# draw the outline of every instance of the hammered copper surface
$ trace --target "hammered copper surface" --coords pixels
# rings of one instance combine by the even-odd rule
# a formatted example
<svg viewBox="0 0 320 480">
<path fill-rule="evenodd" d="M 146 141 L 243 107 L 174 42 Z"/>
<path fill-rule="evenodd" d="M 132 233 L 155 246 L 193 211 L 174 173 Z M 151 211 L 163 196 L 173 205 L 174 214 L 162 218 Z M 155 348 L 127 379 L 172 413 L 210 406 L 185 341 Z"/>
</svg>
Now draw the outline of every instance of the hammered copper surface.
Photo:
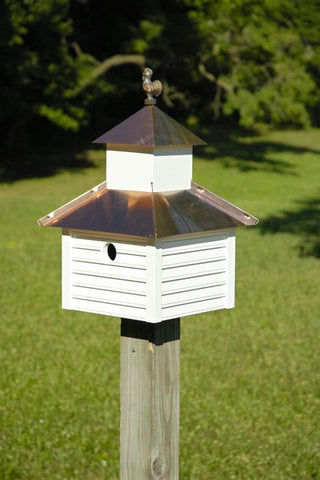
<svg viewBox="0 0 320 480">
<path fill-rule="evenodd" d="M 244 225 L 255 225 L 258 220 L 235 206 L 193 183 L 192 189 L 174 192 L 150 193 L 141 192 L 110 190 L 106 189 L 92 194 L 90 199 L 87 193 L 83 200 L 79 198 L 69 204 L 69 209 L 61 208 L 39 221 L 40 225 L 51 226 L 140 237 L 154 240 L 178 235 L 193 234 L 238 227 Z"/>
<path fill-rule="evenodd" d="M 144 107 L 134 114 L 122 122 L 93 141 L 93 143 L 102 143 L 122 145 L 135 145 L 151 147 L 177 145 L 206 145 L 206 143 L 172 118 L 155 106 L 149 105 Z"/>
</svg>

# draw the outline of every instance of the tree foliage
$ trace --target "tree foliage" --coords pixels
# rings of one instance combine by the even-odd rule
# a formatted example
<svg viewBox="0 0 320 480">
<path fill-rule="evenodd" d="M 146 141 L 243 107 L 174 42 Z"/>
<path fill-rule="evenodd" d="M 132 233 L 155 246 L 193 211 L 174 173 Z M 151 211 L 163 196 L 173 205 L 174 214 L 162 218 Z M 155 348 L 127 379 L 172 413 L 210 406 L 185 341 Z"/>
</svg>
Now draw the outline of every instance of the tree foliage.
<svg viewBox="0 0 320 480">
<path fill-rule="evenodd" d="M 228 115 L 237 114 L 240 124 L 246 127 L 254 128 L 263 123 L 278 126 L 292 125 L 297 126 L 308 126 L 310 122 L 309 108 L 311 107 L 316 90 L 315 80 L 310 72 L 310 67 L 319 47 L 319 40 L 303 36 L 303 24 L 300 20 L 301 9 L 307 9 L 306 3 L 298 7 L 295 2 L 272 0 L 239 0 L 235 2 L 222 0 L 214 2 L 188 2 L 191 7 L 189 14 L 200 37 L 200 49 L 197 60 L 199 73 L 211 84 L 211 92 L 209 106 L 216 118 L 222 114 Z M 313 32 L 317 27 L 315 22 Z"/>
<path fill-rule="evenodd" d="M 302 3 L 283 0 L 217 0 L 213 2 L 209 0 L 186 0 L 174 2 L 176 13 L 184 15 L 184 23 L 179 23 L 175 17 L 164 16 L 160 35 L 150 41 L 145 53 L 156 61 L 161 58 L 161 67 L 167 64 L 165 60 L 167 53 L 174 58 L 170 65 L 177 63 L 182 82 L 176 75 L 170 87 L 177 99 L 184 103 L 193 117 L 205 121 L 216 120 L 222 117 L 231 117 L 245 127 L 256 128 L 267 124 L 273 126 L 292 126 L 307 127 L 312 120 L 320 121 L 311 114 L 320 101 L 318 92 L 320 67 L 320 41 L 319 37 L 320 3 L 312 0 Z M 161 14 L 153 22 L 161 22 Z M 142 28 L 139 33 L 143 35 Z"/>
<path fill-rule="evenodd" d="M 76 103 L 72 102 L 70 93 L 73 85 L 77 78 L 77 68 L 74 57 L 69 53 L 69 37 L 72 33 L 72 25 L 68 16 L 68 4 L 63 0 L 48 0 L 44 2 L 33 1 L 5 0 L 1 7 L 0 20 L 1 41 L 0 52 L 0 59 L 2 67 L 0 98 L 1 105 L 0 118 L 2 130 L 8 131 L 7 142 L 10 146 L 17 142 L 21 143 L 25 141 L 31 123 L 37 118 L 44 118 L 64 129 L 76 130 L 84 114 L 84 109 Z"/>
<path fill-rule="evenodd" d="M 320 0 L 306 0 L 302 3 L 297 0 L 196 0 L 132 1 L 129 8 L 121 2 L 100 2 L 94 0 L 4 0 L 0 6 L 0 58 L 2 69 L 0 81 L 0 124 L 8 148 L 25 143 L 40 132 L 46 140 L 50 134 L 50 129 L 75 132 L 87 125 L 97 126 L 99 119 L 113 118 L 117 120 L 141 104 L 141 97 L 137 97 L 140 79 L 139 71 L 145 63 L 152 66 L 165 85 L 163 100 L 168 110 L 175 108 L 175 116 L 183 116 L 189 124 L 229 120 L 249 128 L 259 128 L 265 125 L 276 126 L 306 126 L 319 123 L 320 42 L 319 38 Z"/>
</svg>

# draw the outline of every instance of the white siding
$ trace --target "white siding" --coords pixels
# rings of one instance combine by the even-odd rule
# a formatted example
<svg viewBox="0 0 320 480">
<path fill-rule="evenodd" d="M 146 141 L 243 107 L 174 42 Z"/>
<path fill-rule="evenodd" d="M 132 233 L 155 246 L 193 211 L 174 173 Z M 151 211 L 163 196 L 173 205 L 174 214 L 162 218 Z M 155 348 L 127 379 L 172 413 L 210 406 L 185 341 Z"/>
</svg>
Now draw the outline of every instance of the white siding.
<svg viewBox="0 0 320 480">
<path fill-rule="evenodd" d="M 145 320 L 146 314 L 146 246 L 134 245 L 117 242 L 111 242 L 97 238 L 70 236 L 68 243 L 65 239 L 63 244 L 64 258 L 68 265 L 65 269 L 64 278 L 63 307 L 88 312 L 114 316 L 127 316 L 132 319 Z M 109 243 L 113 244 L 116 249 L 116 257 L 113 261 L 108 257 L 107 247 Z M 68 279 L 69 288 L 66 289 Z"/>
<path fill-rule="evenodd" d="M 62 302 L 64 308 L 106 315 L 124 317 L 153 323 L 165 320 L 234 306 L 234 274 L 235 240 L 233 232 L 198 238 L 161 242 L 154 246 L 139 245 L 107 240 L 107 239 L 72 232 L 72 235 L 63 234 L 63 287 Z M 109 242 L 115 246 L 117 255 L 114 260 L 109 258 L 107 249 Z"/>
<path fill-rule="evenodd" d="M 228 254 L 228 289 L 227 304 L 226 308 L 233 308 L 235 304 L 235 233 L 229 235 L 228 240 L 227 250 Z"/>
<path fill-rule="evenodd" d="M 151 323 L 156 323 L 161 321 L 161 269 L 162 261 L 161 256 L 162 250 L 153 246 L 147 246 L 147 314 L 147 321 Z"/>
<path fill-rule="evenodd" d="M 231 308 L 234 300 L 233 292 L 234 288 L 234 263 L 232 259 L 234 255 L 234 233 L 211 235 L 207 238 L 187 240 L 173 243 L 169 242 L 162 245 L 162 310 L 161 319 L 164 320 L 224 308 Z"/>
<path fill-rule="evenodd" d="M 63 233 L 62 238 L 62 308 L 70 309 L 70 262 L 71 242 L 71 238 L 69 234 Z"/>
</svg>

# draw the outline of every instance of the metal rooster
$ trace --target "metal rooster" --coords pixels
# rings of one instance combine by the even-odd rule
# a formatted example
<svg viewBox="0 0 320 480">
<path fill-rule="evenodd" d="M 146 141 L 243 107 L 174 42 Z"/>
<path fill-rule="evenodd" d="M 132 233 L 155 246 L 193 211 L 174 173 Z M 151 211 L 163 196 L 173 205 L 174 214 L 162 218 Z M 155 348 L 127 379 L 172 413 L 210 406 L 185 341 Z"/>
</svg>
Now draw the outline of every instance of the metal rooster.
<svg viewBox="0 0 320 480">
<path fill-rule="evenodd" d="M 156 99 L 153 97 L 157 97 L 161 94 L 162 90 L 162 84 L 160 80 L 151 81 L 151 79 L 153 72 L 151 68 L 146 68 L 143 70 L 142 79 L 142 83 L 143 89 L 146 93 L 147 94 L 147 98 L 145 100 L 145 104 L 148 105 L 152 105 L 156 104 Z"/>
</svg>

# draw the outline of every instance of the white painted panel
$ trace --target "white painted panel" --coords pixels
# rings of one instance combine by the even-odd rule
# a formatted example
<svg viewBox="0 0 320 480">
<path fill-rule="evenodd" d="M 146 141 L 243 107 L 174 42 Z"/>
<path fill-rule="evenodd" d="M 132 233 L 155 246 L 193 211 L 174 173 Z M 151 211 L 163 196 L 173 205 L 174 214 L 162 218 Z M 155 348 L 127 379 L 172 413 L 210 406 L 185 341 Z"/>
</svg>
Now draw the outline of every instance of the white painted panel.
<svg viewBox="0 0 320 480">
<path fill-rule="evenodd" d="M 107 173 L 107 188 L 110 189 L 126 190 L 145 191 L 152 191 L 151 185 L 153 181 L 153 154 L 149 153 L 133 152 L 125 151 L 107 150 L 107 165 L 106 169 Z"/>
<path fill-rule="evenodd" d="M 151 323 L 156 323 L 161 321 L 161 256 L 162 250 L 154 246 L 146 246 L 147 252 L 147 321 Z"/>
<path fill-rule="evenodd" d="M 90 248 L 94 249 L 99 248 L 107 243 L 113 243 L 116 247 L 119 252 L 123 253 L 146 256 L 145 245 L 134 244 L 130 243 L 120 242 L 114 241 L 109 239 L 104 236 L 99 237 L 89 235 L 84 237 L 84 233 L 80 236 L 76 234 L 72 234 L 72 246 L 75 247 Z"/>
<path fill-rule="evenodd" d="M 163 249 L 163 257 L 170 257 L 173 255 L 181 255 L 186 253 L 199 252 L 203 250 L 223 248 L 226 248 L 226 236 L 223 239 L 212 242 L 213 241 L 207 242 L 203 242 L 199 243 L 199 242 L 190 243 L 190 238 L 186 245 L 181 239 L 180 246 L 177 246 L 175 241 L 175 246 L 171 247 L 171 246 L 167 244 L 163 246 L 160 244 Z"/>
<path fill-rule="evenodd" d="M 130 306 L 141 307 L 146 308 L 146 296 L 142 294 L 135 294 L 124 292 L 120 292 L 115 290 L 99 288 L 84 287 L 72 286 L 72 298 L 77 298 L 87 300 L 94 300 L 113 304 Z"/>
<path fill-rule="evenodd" d="M 105 249 L 108 239 L 89 236 L 84 238 L 64 236 L 63 243 L 63 290 L 63 307 L 89 312 L 135 319 L 153 323 L 168 319 L 224 308 L 232 308 L 234 301 L 234 258 L 235 246 L 234 233 L 230 232 L 203 238 L 192 238 L 162 242 L 155 246 L 138 245 L 119 242 L 112 242 L 116 248 L 117 254 L 114 262 L 109 258 Z"/>
<path fill-rule="evenodd" d="M 109 289 L 116 289 L 117 291 L 133 293 L 146 293 L 146 281 L 129 280 L 113 277 L 96 276 L 92 275 L 84 274 L 72 274 L 71 283 L 75 286 L 87 286 Z"/>
<path fill-rule="evenodd" d="M 106 160 L 107 164 L 107 189 L 143 191 L 150 192 L 182 190 L 191 188 L 192 174 L 192 146 L 185 148 L 167 148 L 155 149 L 150 153 L 134 151 L 107 150 Z"/>
<path fill-rule="evenodd" d="M 229 243 L 229 232 L 204 238 L 181 240 L 179 246 L 179 241 L 163 243 L 162 270 L 162 320 L 219 309 L 227 307 L 227 301 L 230 290 L 229 281 L 229 261 L 232 255 Z"/>
<path fill-rule="evenodd" d="M 72 261 L 71 264 L 72 273 L 85 273 L 97 276 L 101 275 L 111 277 L 129 279 L 136 280 L 134 279 L 145 280 L 146 278 L 146 270 L 137 268 L 127 267 L 123 267 L 119 265 L 115 265 L 84 262 L 76 261 Z"/>
<path fill-rule="evenodd" d="M 162 280 L 170 280 L 189 277 L 190 276 L 195 276 L 204 275 L 212 273 L 221 273 L 226 271 L 226 259 L 221 259 L 223 260 L 209 261 L 201 263 L 196 263 L 188 265 L 184 265 L 179 267 L 163 268 L 162 271 Z"/>
<path fill-rule="evenodd" d="M 191 189 L 192 173 L 192 148 L 182 149 L 181 150 L 173 149 L 167 151 L 155 149 L 154 164 L 154 170 L 153 189 L 155 192 L 160 191 L 170 191 L 187 189 Z"/>
<path fill-rule="evenodd" d="M 164 256 L 168 254 L 177 253 L 184 251 L 186 252 L 190 250 L 192 251 L 196 249 L 199 250 L 203 248 L 205 249 L 211 246 L 213 242 L 217 246 L 225 245 L 225 241 L 229 234 L 230 233 L 221 233 L 217 234 L 208 234 L 197 237 L 182 238 L 173 240 L 161 240 L 156 244 L 163 249 L 163 254 Z"/>
<path fill-rule="evenodd" d="M 107 315 L 125 316 L 132 315 L 128 318 L 144 319 L 146 307 L 146 247 L 141 245 L 134 245 L 118 242 L 112 242 L 116 250 L 116 256 L 114 260 L 110 259 L 107 252 L 108 238 L 93 238 L 89 236 L 83 238 L 70 236 L 67 241 L 68 245 L 69 285 L 67 308 Z"/>
<path fill-rule="evenodd" d="M 226 297 L 226 285 L 222 284 L 223 285 L 213 285 L 205 287 L 193 289 L 177 292 L 168 293 L 162 295 L 162 309 L 170 306 L 177 306 L 197 302 L 208 299 L 213 297 L 222 296 Z"/>
<path fill-rule="evenodd" d="M 205 287 L 213 285 L 218 285 L 222 284 L 226 285 L 227 276 L 226 272 L 222 272 L 224 273 L 219 273 L 203 275 L 198 275 L 194 277 L 190 276 L 189 277 L 172 280 L 162 282 L 162 294 L 166 293 L 184 291 L 193 288 L 198 288 Z"/>
<path fill-rule="evenodd" d="M 225 308 L 226 301 L 226 297 L 219 297 L 217 298 L 212 298 L 204 300 L 198 302 L 194 302 L 187 304 L 163 308 L 161 317 L 162 321 L 175 318 L 196 314 L 220 309 Z"/>
<path fill-rule="evenodd" d="M 146 246 L 123 244 L 119 242 L 109 242 L 108 239 L 72 238 L 72 255 L 71 260 L 72 272 L 79 273 L 89 273 L 98 275 L 102 275 L 113 278 L 146 279 Z M 114 260 L 110 259 L 108 255 L 108 245 L 111 243 L 115 248 L 116 252 L 116 256 Z"/>
<path fill-rule="evenodd" d="M 71 247 L 71 237 L 67 233 L 62 235 L 62 308 L 69 309 L 70 307 L 70 298 L 71 280 L 70 269 Z"/>
<path fill-rule="evenodd" d="M 118 265 L 120 264 L 123 265 L 135 267 L 141 267 L 145 268 L 146 264 L 146 256 L 138 255 L 130 253 L 124 253 L 120 251 L 117 247 L 118 244 L 112 243 L 115 246 L 117 253 L 115 260 L 110 260 L 107 249 L 108 245 L 108 242 L 101 242 L 100 248 L 91 249 L 79 247 L 72 247 L 72 259 L 76 261 L 87 261 L 95 263 L 101 263 L 109 264 L 113 262 Z"/>
<path fill-rule="evenodd" d="M 146 313 L 145 309 L 138 307 L 134 307 L 119 305 L 108 304 L 104 302 L 84 300 L 76 298 L 75 297 L 72 301 L 70 308 L 81 311 L 106 315 L 129 318 L 131 319 L 145 321 L 146 317 Z"/>
<path fill-rule="evenodd" d="M 164 269 L 170 266 L 179 266 L 191 264 L 201 263 L 214 260 L 226 259 L 227 252 L 226 249 L 226 245 L 218 247 L 213 245 L 211 248 L 201 249 L 198 250 L 196 247 L 192 250 L 187 252 L 181 251 L 175 254 L 168 254 L 163 256 L 163 260 L 162 263 Z"/>
<path fill-rule="evenodd" d="M 228 253 L 227 267 L 228 277 L 228 281 L 227 304 L 227 308 L 233 308 L 235 304 L 235 235 L 233 232 L 228 238 L 228 245 L 227 249 Z"/>
</svg>

